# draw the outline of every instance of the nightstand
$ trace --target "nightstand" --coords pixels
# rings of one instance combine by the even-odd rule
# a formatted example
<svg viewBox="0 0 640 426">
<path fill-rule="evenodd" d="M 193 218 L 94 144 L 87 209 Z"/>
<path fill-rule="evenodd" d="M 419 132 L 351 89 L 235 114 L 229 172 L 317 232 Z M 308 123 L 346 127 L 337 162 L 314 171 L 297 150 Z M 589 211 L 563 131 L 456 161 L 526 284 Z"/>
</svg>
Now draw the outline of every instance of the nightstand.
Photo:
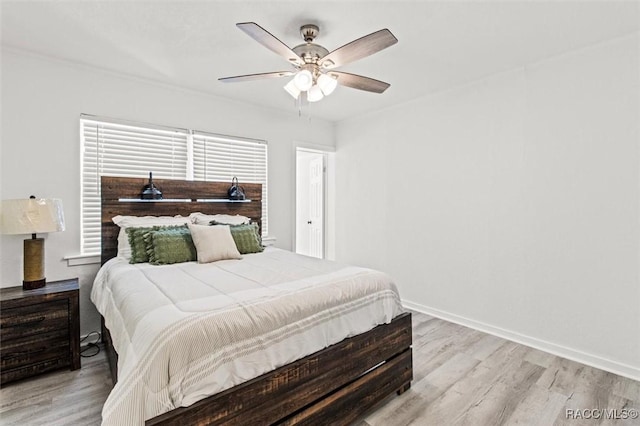
<svg viewBox="0 0 640 426">
<path fill-rule="evenodd" d="M 80 369 L 80 346 L 79 289 L 78 278 L 49 282 L 44 287 L 32 290 L 24 290 L 20 287 L 0 288 L 0 384 L 4 384 L 17 380 L 60 368 L 68 367 L 72 370 Z"/>
</svg>

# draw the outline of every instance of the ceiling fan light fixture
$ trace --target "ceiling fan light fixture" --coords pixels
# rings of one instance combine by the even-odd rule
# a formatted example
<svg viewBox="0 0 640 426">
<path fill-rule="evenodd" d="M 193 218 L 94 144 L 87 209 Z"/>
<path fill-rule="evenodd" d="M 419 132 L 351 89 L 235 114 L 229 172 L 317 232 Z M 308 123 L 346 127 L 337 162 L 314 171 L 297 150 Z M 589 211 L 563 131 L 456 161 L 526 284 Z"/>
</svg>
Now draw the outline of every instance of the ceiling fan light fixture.
<svg viewBox="0 0 640 426">
<path fill-rule="evenodd" d="M 316 102 L 320 100 L 324 97 L 323 93 L 320 87 L 316 84 L 311 87 L 307 92 L 307 98 L 309 102 Z"/>
<path fill-rule="evenodd" d="M 306 91 L 310 89 L 313 84 L 313 76 L 310 71 L 305 69 L 300 71 L 295 75 L 293 80 L 298 90 L 302 91 Z"/>
<path fill-rule="evenodd" d="M 284 87 L 284 88 L 294 99 L 298 99 L 299 96 L 301 92 L 297 87 L 295 83 L 295 79 L 291 79 Z"/>
<path fill-rule="evenodd" d="M 337 86 L 337 79 L 325 74 L 321 74 L 317 80 L 317 84 L 320 88 L 325 96 L 330 95 L 334 91 Z"/>
<path fill-rule="evenodd" d="M 313 74 L 308 70 L 302 70 L 297 73 L 293 79 L 297 88 L 302 92 L 305 92 L 310 89 L 313 84 Z"/>
</svg>

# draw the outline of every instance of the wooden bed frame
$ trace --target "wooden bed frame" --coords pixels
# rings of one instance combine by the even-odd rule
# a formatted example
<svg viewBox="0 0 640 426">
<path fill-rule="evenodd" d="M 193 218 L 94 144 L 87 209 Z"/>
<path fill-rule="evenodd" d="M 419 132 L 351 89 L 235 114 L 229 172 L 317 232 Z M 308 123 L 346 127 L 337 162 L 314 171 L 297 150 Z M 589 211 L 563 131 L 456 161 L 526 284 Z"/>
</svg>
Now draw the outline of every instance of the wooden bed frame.
<svg viewBox="0 0 640 426">
<path fill-rule="evenodd" d="M 343 341 L 251 380 L 197 402 L 188 407 L 181 407 L 146 421 L 146 425 L 197 425 L 220 424 L 255 425 L 349 425 L 393 392 L 400 394 L 409 389 L 412 378 L 412 333 L 410 313 L 404 313 L 393 319 L 391 323 L 378 326 L 371 330 Z M 250 202 L 197 202 L 196 199 L 225 200 L 230 183 L 155 179 L 154 183 L 162 189 L 164 199 L 191 199 L 193 202 L 145 202 L 119 201 L 123 199 L 137 199 L 147 180 L 143 178 L 103 177 L 101 181 L 102 207 L 102 264 L 117 255 L 117 239 L 119 228 L 110 220 L 117 215 L 153 216 L 182 214 L 187 216 L 190 212 L 237 214 L 247 216 L 260 223 L 261 215 L 261 184 L 241 184 Z M 102 331 L 114 385 L 117 380 L 117 354 L 111 344 L 111 337 L 102 319 Z"/>
</svg>

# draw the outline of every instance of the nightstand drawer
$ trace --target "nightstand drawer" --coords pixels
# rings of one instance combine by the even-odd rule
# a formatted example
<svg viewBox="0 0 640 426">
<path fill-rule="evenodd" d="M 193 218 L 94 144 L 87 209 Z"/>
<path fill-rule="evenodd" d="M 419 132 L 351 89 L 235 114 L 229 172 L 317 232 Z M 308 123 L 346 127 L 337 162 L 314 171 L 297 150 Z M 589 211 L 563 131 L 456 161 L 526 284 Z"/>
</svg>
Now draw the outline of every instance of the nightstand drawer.
<svg viewBox="0 0 640 426">
<path fill-rule="evenodd" d="M 68 363 L 69 357 L 68 328 L 57 331 L 14 340 L 9 342 L 3 341 L 0 353 L 0 364 L 3 374 L 10 369 L 18 368 L 33 364 L 40 363 L 53 358 L 61 358 L 66 359 Z"/>
<path fill-rule="evenodd" d="M 26 366 L 18 368 L 2 370 L 2 379 L 3 383 L 9 382 L 20 379 L 31 377 L 35 375 L 69 366 L 68 358 L 61 358 L 50 359 L 40 363 L 34 364 L 29 364 Z"/>
<path fill-rule="evenodd" d="M 0 288 L 0 387 L 4 387 L 10 382 L 31 377 L 37 374 L 65 367 L 75 370 L 81 368 L 80 355 L 79 286 L 77 278 L 49 282 L 43 287 L 26 291 L 21 286 Z"/>
<path fill-rule="evenodd" d="M 68 313 L 68 300 L 58 300 L 49 302 L 35 304 L 17 308 L 4 309 L 0 321 L 0 340 L 3 342 L 17 338 L 54 331 L 63 328 L 67 329 L 69 320 Z"/>
</svg>

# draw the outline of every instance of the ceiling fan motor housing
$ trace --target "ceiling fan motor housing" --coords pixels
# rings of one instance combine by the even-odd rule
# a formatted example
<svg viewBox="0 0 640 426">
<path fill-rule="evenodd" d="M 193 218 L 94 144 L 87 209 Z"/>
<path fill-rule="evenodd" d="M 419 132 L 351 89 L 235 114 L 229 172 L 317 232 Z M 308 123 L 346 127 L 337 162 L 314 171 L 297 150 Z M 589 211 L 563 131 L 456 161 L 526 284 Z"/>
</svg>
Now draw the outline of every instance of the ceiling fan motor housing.
<svg viewBox="0 0 640 426">
<path fill-rule="evenodd" d="M 310 43 L 316 38 L 319 32 L 319 27 L 315 25 L 311 24 L 307 24 L 300 27 L 300 33 L 303 38 L 305 42 Z"/>
<path fill-rule="evenodd" d="M 299 57 L 303 59 L 306 64 L 316 64 L 322 57 L 326 56 L 329 52 L 327 49 L 320 45 L 313 43 L 313 41 L 319 33 L 319 27 L 312 24 L 307 24 L 300 27 L 300 33 L 305 42 L 305 44 L 298 45 L 292 49 Z"/>
<path fill-rule="evenodd" d="M 325 56 L 329 53 L 327 49 L 317 44 L 313 43 L 307 43 L 296 46 L 292 49 L 298 56 L 304 60 L 306 64 L 313 63 L 317 63 L 319 59 L 323 58 Z"/>
</svg>

